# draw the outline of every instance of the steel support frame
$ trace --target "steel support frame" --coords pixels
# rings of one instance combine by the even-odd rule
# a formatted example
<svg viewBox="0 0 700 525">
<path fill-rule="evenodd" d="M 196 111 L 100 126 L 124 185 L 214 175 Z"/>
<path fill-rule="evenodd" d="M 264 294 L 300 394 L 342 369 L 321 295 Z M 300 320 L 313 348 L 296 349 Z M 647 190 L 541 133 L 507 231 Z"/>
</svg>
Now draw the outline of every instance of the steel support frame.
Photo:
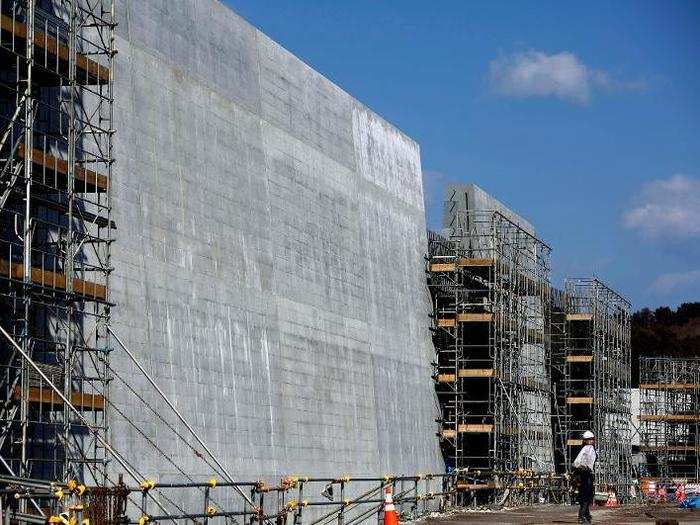
<svg viewBox="0 0 700 525">
<path fill-rule="evenodd" d="M 558 433 L 557 441 L 563 449 L 558 450 L 558 472 L 570 472 L 574 458 L 582 446 L 582 435 L 585 430 L 592 430 L 596 436 L 597 461 L 596 468 L 596 489 L 602 491 L 614 491 L 620 499 L 627 499 L 632 482 L 631 453 L 631 403 L 630 396 L 631 380 L 630 305 L 627 300 L 596 278 L 570 278 L 565 281 L 565 288 L 554 314 L 562 325 L 557 334 L 559 338 L 554 366 L 557 379 L 555 386 L 557 392 L 554 425 Z"/>
<path fill-rule="evenodd" d="M 433 306 L 431 327 L 436 354 L 433 365 L 437 396 L 441 409 L 438 432 L 447 466 L 461 472 L 481 473 L 470 484 L 492 489 L 481 493 L 495 502 L 509 488 L 519 486 L 518 476 L 535 473 L 550 474 L 554 471 L 550 408 L 551 402 L 548 299 L 549 289 L 549 247 L 524 229 L 497 211 L 466 211 L 455 214 L 451 225 L 440 234 L 430 232 L 426 268 Z M 527 503 L 533 493 L 514 490 L 509 492 L 509 501 Z"/>
<path fill-rule="evenodd" d="M 0 209 L 0 322 L 41 367 L 47 379 L 62 390 L 65 397 L 78 405 L 92 426 L 106 438 L 109 432 L 107 402 L 97 400 L 109 399 L 108 359 L 111 348 L 107 328 L 110 319 L 109 284 L 111 269 L 110 254 L 114 227 L 111 217 L 111 186 L 113 162 L 113 112 L 114 8 L 111 0 L 0 0 L 3 28 L 0 50 L 4 72 L 0 81 L 0 131 L 4 138 L 0 148 L 0 187 L 3 191 Z M 94 483 L 105 483 L 108 457 L 104 448 L 52 391 L 45 378 L 37 374 L 6 341 L 0 342 L 4 357 L 0 365 L 0 396 L 3 404 L 0 416 L 0 454 L 7 462 L 6 469 L 19 477 Z M 101 77 L 93 72 L 98 64 L 108 73 Z M 90 188 L 86 180 L 95 180 Z"/>
<path fill-rule="evenodd" d="M 700 383 L 700 358 L 645 357 L 640 360 L 640 450 L 647 455 L 647 474 L 660 478 L 664 482 L 678 481 L 693 482 L 700 482 Z"/>
</svg>

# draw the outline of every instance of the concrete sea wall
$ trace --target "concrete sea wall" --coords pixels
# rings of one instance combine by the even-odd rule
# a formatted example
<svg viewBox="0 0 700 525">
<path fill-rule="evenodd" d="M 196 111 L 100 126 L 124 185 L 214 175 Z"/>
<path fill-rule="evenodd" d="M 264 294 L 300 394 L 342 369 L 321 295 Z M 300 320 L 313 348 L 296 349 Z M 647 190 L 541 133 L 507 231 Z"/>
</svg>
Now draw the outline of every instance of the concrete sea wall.
<svg viewBox="0 0 700 525">
<path fill-rule="evenodd" d="M 432 355 L 427 318 L 430 308 L 422 265 L 426 239 L 419 149 L 416 143 L 220 3 L 212 0 L 119 1 L 115 84 L 115 168 L 112 188 L 117 237 L 112 254 L 111 298 L 116 302 L 112 326 L 218 455 L 239 479 L 259 479 L 299 473 L 319 475 L 407 473 L 442 469 L 435 429 L 436 412 L 430 366 Z M 110 392 L 119 410 L 139 427 L 134 429 L 116 410 L 112 414 L 112 442 L 146 474 L 161 480 L 183 478 L 167 457 L 188 473 L 207 478 L 211 470 L 117 379 Z M 116 370 L 144 394 L 147 404 L 184 432 L 118 348 L 111 357 Z"/>
</svg>

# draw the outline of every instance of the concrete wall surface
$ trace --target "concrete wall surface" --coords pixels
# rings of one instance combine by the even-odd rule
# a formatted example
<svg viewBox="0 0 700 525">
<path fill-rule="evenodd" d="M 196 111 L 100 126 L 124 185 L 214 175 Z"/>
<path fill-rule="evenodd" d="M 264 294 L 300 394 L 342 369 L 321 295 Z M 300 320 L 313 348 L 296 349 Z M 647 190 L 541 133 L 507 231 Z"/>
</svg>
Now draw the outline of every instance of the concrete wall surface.
<svg viewBox="0 0 700 525">
<path fill-rule="evenodd" d="M 500 201 L 475 184 L 452 184 L 446 185 L 444 189 L 443 224 L 443 228 L 449 228 L 453 223 L 455 214 L 466 211 L 497 211 L 512 222 L 530 234 L 535 236 L 535 230 L 532 224 Z"/>
<path fill-rule="evenodd" d="M 433 354 L 427 326 L 430 307 L 423 266 L 426 236 L 418 145 L 216 0 L 119 0 L 115 86 L 115 165 L 112 189 L 118 240 L 113 247 L 111 297 L 116 303 L 112 326 L 238 479 L 273 478 L 288 474 L 328 476 L 439 471 L 442 466 L 435 430 L 436 412 L 430 363 Z M 117 370 L 145 397 L 146 404 L 115 379 L 111 396 L 125 417 L 113 410 L 112 436 L 115 447 L 137 463 L 143 475 L 161 480 L 183 479 L 182 471 L 207 479 L 212 471 L 167 425 L 186 433 L 117 347 L 111 358 Z"/>
</svg>

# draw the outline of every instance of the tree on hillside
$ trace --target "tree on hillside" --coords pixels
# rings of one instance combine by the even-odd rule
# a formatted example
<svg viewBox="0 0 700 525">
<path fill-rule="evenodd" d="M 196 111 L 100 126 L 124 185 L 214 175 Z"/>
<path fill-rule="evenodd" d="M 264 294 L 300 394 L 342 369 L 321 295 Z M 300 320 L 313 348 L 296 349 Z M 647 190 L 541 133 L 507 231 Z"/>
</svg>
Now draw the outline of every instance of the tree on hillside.
<svg viewBox="0 0 700 525">
<path fill-rule="evenodd" d="M 648 308 L 644 308 L 634 313 L 631 318 L 632 372 L 632 381 L 634 386 L 638 385 L 639 379 L 639 357 L 700 357 L 700 302 L 681 304 L 676 310 L 663 306 L 658 308 L 653 311 Z"/>
</svg>

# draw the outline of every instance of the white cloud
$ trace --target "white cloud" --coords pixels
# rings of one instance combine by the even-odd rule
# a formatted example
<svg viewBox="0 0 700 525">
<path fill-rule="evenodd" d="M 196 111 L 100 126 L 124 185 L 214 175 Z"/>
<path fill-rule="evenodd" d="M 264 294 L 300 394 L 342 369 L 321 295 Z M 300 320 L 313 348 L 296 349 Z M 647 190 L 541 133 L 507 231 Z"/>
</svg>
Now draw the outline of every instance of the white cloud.
<svg viewBox="0 0 700 525">
<path fill-rule="evenodd" d="M 684 238 L 700 236 L 700 179 L 678 174 L 668 179 L 655 180 L 644 185 L 631 208 L 623 215 L 623 223 L 627 228 L 635 230 L 649 237 L 656 238 Z"/>
<path fill-rule="evenodd" d="M 623 82 L 615 79 L 605 71 L 592 69 L 585 65 L 572 53 L 566 51 L 549 55 L 540 51 L 531 50 L 526 52 L 521 52 L 499 58 L 490 62 L 489 77 L 493 90 L 498 94 L 515 97 L 555 97 L 571 102 L 584 104 L 590 100 L 594 88 L 610 90 L 635 90 L 644 88 L 644 83 Z"/>
<path fill-rule="evenodd" d="M 650 291 L 660 295 L 668 295 L 678 290 L 686 288 L 693 285 L 700 285 L 700 270 L 692 270 L 687 272 L 669 273 L 660 275 L 650 286 Z"/>
</svg>

